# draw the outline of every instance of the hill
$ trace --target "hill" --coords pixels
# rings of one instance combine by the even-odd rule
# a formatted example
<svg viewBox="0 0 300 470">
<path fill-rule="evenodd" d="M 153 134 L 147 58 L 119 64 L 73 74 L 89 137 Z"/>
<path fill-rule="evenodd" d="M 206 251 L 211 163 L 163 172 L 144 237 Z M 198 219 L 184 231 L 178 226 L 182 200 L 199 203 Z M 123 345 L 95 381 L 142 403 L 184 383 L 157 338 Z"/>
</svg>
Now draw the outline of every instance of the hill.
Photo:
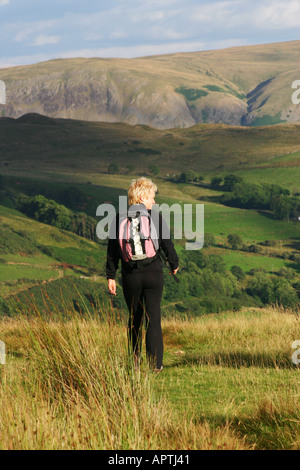
<svg viewBox="0 0 300 470">
<path fill-rule="evenodd" d="M 5 298 L 16 295 L 20 299 L 20 293 L 30 291 L 40 295 L 41 289 L 46 287 L 50 290 L 53 285 L 52 297 L 55 293 L 60 297 L 61 289 L 71 291 L 70 286 L 79 290 L 73 294 L 78 301 L 78 291 L 83 295 L 92 293 L 96 279 L 98 292 L 105 279 L 100 277 L 104 272 L 103 261 L 106 249 L 99 244 L 53 226 L 38 222 L 13 209 L 5 207 L 0 205 L 0 288 L 0 306 L 1 314 L 6 313 L 1 301 L 1 296 Z"/>
<path fill-rule="evenodd" d="M 129 171 L 135 174 L 148 173 L 150 165 L 158 165 L 161 176 L 179 174 L 187 169 L 191 169 L 203 175 L 222 174 L 230 172 L 240 172 L 253 178 L 264 179 L 282 184 L 297 191 L 300 144 L 300 124 L 289 124 L 251 128 L 229 126 L 218 124 L 201 124 L 185 129 L 176 128 L 166 131 L 139 125 L 133 126 L 122 123 L 104 123 L 50 118 L 34 114 L 27 114 L 18 119 L 0 118 L 0 174 L 11 174 L 37 176 L 42 173 L 55 175 L 56 182 L 59 173 L 67 174 L 81 182 L 94 182 L 97 175 L 102 172 L 107 172 L 108 164 L 113 163 L 119 165 L 121 174 Z"/>
<path fill-rule="evenodd" d="M 5 82 L 7 90 L 7 105 L 0 105 L 0 115 L 17 118 L 27 113 L 37 113 L 51 117 L 76 119 L 92 121 L 121 122 L 132 124 L 145 124 L 161 129 L 192 126 L 198 123 L 224 123 L 230 125 L 241 125 L 252 126 L 285 122 L 300 122 L 300 108 L 291 101 L 292 91 L 291 84 L 300 77 L 300 69 L 297 65 L 300 51 L 300 40 L 291 42 L 233 48 L 211 51 L 172 54 L 131 59 L 110 59 L 94 58 L 58 59 L 32 65 L 0 69 L 0 79 Z"/>
</svg>

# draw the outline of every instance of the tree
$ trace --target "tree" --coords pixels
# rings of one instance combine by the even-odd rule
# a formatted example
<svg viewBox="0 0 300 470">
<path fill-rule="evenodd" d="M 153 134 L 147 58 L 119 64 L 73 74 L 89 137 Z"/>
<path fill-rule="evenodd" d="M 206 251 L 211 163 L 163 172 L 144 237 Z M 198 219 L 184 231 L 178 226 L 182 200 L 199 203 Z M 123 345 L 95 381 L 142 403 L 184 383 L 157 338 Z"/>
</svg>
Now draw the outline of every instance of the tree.
<svg viewBox="0 0 300 470">
<path fill-rule="evenodd" d="M 298 304 L 299 300 L 295 289 L 291 285 L 285 278 L 273 278 L 269 276 L 264 273 L 259 273 L 257 272 L 250 281 L 247 287 L 247 293 L 252 296 L 259 297 L 264 304 L 274 304 L 276 303 L 285 307 L 294 307 Z"/>
<path fill-rule="evenodd" d="M 77 187 L 71 186 L 61 192 L 60 200 L 62 204 L 70 208 L 75 210 L 85 202 L 86 202 L 86 197 L 84 193 L 79 189 Z"/>
<path fill-rule="evenodd" d="M 239 183 L 243 182 L 243 178 L 232 174 L 231 174 L 224 177 L 224 184 L 223 186 L 225 191 L 232 191 L 237 183 Z"/>
<path fill-rule="evenodd" d="M 299 300 L 297 294 L 295 290 L 285 278 L 281 278 L 277 279 L 274 279 L 273 283 L 274 293 L 276 303 L 285 307 L 289 307 L 292 308 L 296 306 L 299 302 Z"/>
<path fill-rule="evenodd" d="M 158 175 L 160 173 L 160 169 L 159 166 L 158 166 L 154 164 L 152 165 L 150 165 L 149 168 L 150 173 L 154 175 Z"/>
<path fill-rule="evenodd" d="M 210 247 L 216 243 L 215 240 L 215 236 L 211 233 L 205 233 L 204 238 L 204 246 L 206 247 Z"/>
<path fill-rule="evenodd" d="M 272 209 L 276 215 L 279 219 L 286 220 L 288 221 L 290 217 L 295 210 L 295 202 L 287 195 L 280 195 L 273 198 L 271 203 Z"/>
<path fill-rule="evenodd" d="M 200 175 L 199 175 L 193 180 L 196 182 L 200 182 L 204 181 L 204 177 L 203 177 Z"/>
<path fill-rule="evenodd" d="M 215 189 L 219 189 L 221 185 L 222 181 L 223 183 L 223 178 L 219 177 L 213 177 L 211 180 L 211 187 Z"/>
<path fill-rule="evenodd" d="M 278 274 L 281 277 L 283 277 L 289 280 L 293 279 L 295 276 L 295 271 L 291 268 L 285 267 L 283 267 L 279 269 Z"/>
<path fill-rule="evenodd" d="M 239 234 L 235 233 L 232 233 L 228 235 L 227 240 L 228 244 L 232 247 L 231 248 L 236 250 L 243 246 L 243 242 L 242 239 Z"/>
<path fill-rule="evenodd" d="M 243 280 L 245 278 L 245 274 L 243 270 L 240 266 L 236 265 L 233 265 L 230 270 L 233 275 L 239 280 Z"/>
<path fill-rule="evenodd" d="M 214 254 L 210 254 L 206 259 L 206 265 L 205 267 L 209 269 L 215 273 L 219 273 L 224 274 L 226 271 L 226 267 L 225 263 L 223 259 L 220 255 Z"/>
<path fill-rule="evenodd" d="M 257 297 L 265 304 L 275 303 L 275 299 L 272 278 L 263 272 L 256 272 L 253 277 L 249 282 L 247 287 L 246 292 L 253 297 Z"/>
<path fill-rule="evenodd" d="M 132 164 L 128 164 L 127 166 L 126 164 L 127 173 L 132 173 L 134 169 L 134 165 Z"/>
<path fill-rule="evenodd" d="M 108 169 L 108 173 L 113 174 L 118 174 L 120 170 L 119 165 L 115 163 L 111 163 L 110 165 L 109 163 Z"/>
</svg>

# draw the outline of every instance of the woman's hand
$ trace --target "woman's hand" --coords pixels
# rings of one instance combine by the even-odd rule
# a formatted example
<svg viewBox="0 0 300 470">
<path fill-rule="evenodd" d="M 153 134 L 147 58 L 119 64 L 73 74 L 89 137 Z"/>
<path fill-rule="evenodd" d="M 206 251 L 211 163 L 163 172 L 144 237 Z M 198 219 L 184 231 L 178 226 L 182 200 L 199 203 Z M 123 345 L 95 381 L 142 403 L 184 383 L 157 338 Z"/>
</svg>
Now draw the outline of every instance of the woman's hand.
<svg viewBox="0 0 300 470">
<path fill-rule="evenodd" d="M 176 269 L 172 271 L 175 276 L 178 271 L 179 267 L 176 268 Z"/>
<path fill-rule="evenodd" d="M 116 281 L 113 279 L 109 279 L 108 282 L 108 289 L 110 293 L 110 294 L 115 295 L 116 295 Z"/>
</svg>

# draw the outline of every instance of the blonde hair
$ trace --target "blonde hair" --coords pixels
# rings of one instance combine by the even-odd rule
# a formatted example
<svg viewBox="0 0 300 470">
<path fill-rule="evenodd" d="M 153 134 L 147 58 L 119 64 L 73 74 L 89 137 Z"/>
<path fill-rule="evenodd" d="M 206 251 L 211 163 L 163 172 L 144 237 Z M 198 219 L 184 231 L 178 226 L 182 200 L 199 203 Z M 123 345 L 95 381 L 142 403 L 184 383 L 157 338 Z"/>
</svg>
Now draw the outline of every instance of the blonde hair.
<svg viewBox="0 0 300 470">
<path fill-rule="evenodd" d="M 141 197 L 145 197 L 152 189 L 155 192 L 157 192 L 157 186 L 149 179 L 145 177 L 142 177 L 137 180 L 132 180 L 132 182 L 129 188 L 128 193 L 128 202 L 129 206 L 140 203 Z"/>
</svg>

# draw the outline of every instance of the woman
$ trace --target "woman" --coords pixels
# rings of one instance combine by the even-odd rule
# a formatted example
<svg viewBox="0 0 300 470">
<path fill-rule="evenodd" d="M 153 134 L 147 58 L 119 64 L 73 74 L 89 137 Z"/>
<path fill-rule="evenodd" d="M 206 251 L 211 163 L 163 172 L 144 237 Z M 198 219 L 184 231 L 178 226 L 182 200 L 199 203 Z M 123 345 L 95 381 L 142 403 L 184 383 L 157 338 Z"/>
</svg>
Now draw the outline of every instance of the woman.
<svg viewBox="0 0 300 470">
<path fill-rule="evenodd" d="M 109 292 L 116 296 L 116 283 L 115 279 L 120 257 L 122 262 L 122 282 L 123 292 L 130 314 L 128 326 L 128 338 L 134 354 L 135 362 L 139 363 L 141 351 L 142 327 L 144 310 L 146 315 L 146 351 L 150 366 L 159 371 L 163 369 L 163 342 L 161 326 L 161 313 L 160 306 L 162 297 L 164 281 L 163 274 L 163 264 L 159 256 L 155 256 L 148 264 L 138 260 L 132 264 L 125 261 L 121 255 L 117 234 L 117 238 L 110 238 L 108 243 L 106 271 Z M 142 211 L 146 208 L 150 217 L 155 200 L 156 185 L 149 179 L 144 177 L 137 180 L 133 180 L 128 192 L 128 198 L 129 206 L 140 205 Z M 174 274 L 178 272 L 178 257 L 170 236 L 165 237 L 166 232 L 163 228 L 165 223 L 160 213 L 156 213 L 152 220 L 159 221 L 157 229 L 159 246 L 164 253 Z M 119 225 L 117 216 L 116 228 Z M 140 241 L 138 236 L 137 245 Z"/>
</svg>

